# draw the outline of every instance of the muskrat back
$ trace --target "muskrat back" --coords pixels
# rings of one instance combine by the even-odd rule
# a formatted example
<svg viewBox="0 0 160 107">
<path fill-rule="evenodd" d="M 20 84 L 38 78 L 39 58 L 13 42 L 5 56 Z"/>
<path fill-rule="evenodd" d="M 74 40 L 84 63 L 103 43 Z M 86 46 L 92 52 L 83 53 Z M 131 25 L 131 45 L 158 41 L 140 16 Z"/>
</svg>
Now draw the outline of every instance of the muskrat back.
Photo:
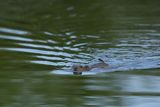
<svg viewBox="0 0 160 107">
<path fill-rule="evenodd" d="M 103 68 L 108 67 L 108 64 L 103 61 L 102 59 L 98 59 L 100 62 L 92 65 L 89 67 L 94 68 Z"/>
</svg>

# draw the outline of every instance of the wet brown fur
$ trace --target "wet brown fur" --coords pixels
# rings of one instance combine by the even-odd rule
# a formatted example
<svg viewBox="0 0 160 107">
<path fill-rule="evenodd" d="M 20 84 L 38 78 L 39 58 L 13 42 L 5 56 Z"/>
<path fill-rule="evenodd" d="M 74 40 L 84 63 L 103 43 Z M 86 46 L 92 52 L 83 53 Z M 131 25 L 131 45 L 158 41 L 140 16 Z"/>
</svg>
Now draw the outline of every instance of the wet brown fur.
<svg viewBox="0 0 160 107">
<path fill-rule="evenodd" d="M 89 71 L 94 68 L 104 68 L 108 66 L 109 65 L 105 63 L 102 59 L 97 59 L 101 62 L 91 65 L 87 65 L 85 66 L 79 65 L 75 65 L 72 67 L 74 75 L 75 74 L 82 74 L 82 72 L 87 71 Z"/>
</svg>

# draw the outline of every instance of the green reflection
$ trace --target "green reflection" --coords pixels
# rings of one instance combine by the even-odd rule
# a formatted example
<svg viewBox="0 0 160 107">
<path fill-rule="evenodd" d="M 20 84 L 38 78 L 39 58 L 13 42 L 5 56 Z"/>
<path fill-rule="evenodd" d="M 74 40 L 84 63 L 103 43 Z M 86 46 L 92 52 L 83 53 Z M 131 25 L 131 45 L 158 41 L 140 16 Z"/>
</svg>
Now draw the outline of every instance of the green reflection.
<svg viewBox="0 0 160 107">
<path fill-rule="evenodd" d="M 110 106 L 137 106 L 149 103 L 147 99 L 151 99 L 152 104 L 159 104 L 160 98 L 159 76 L 160 74 L 159 66 L 160 64 L 159 59 L 160 47 L 159 49 L 160 38 L 159 30 L 160 22 L 159 17 L 160 10 L 159 5 L 159 1 L 143 0 L 135 0 L 133 1 L 125 0 L 53 0 L 1 0 L 0 5 L 0 100 L 0 106 L 5 107 L 37 107 L 41 106 L 50 107 L 79 107 L 83 106 L 87 107 L 92 106 L 99 106 L 103 107 Z M 99 73 L 95 75 L 82 76 L 68 75 L 54 75 L 49 73 L 52 71 L 61 69 L 65 66 L 68 70 L 73 64 L 81 63 L 86 65 L 95 59 L 106 55 L 108 56 L 106 60 L 111 65 L 117 65 L 122 63 L 123 67 L 129 71 L 125 71 L 106 73 Z M 129 70 L 133 67 L 137 68 L 141 70 Z M 42 63 L 32 63 L 33 61 Z"/>
</svg>

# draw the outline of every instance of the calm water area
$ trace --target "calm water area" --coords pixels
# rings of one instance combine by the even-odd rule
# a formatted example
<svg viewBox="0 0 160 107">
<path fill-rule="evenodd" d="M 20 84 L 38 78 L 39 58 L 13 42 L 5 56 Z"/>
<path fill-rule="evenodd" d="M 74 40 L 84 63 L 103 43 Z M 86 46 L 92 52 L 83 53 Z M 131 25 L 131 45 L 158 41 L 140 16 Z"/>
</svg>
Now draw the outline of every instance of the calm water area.
<svg viewBox="0 0 160 107">
<path fill-rule="evenodd" d="M 0 0 L 0 107 L 160 107 L 160 23 L 160 1 L 156 0 Z M 86 72 L 81 75 L 73 75 L 71 70 L 70 70 L 73 65 L 78 64 L 86 65 L 98 62 L 99 57 L 109 64 L 109 68 L 105 69 L 96 69 Z"/>
</svg>

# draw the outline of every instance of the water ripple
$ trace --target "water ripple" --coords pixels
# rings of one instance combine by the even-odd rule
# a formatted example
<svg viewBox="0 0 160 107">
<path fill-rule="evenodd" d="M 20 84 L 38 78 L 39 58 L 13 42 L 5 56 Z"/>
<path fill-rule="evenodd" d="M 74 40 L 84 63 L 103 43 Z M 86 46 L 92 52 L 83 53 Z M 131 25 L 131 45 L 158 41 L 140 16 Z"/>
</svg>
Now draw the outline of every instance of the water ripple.
<svg viewBox="0 0 160 107">
<path fill-rule="evenodd" d="M 104 72 L 123 71 L 137 69 L 141 69 L 160 68 L 160 53 L 159 55 L 160 50 L 159 46 L 160 46 L 159 42 L 160 42 L 159 38 L 158 33 L 151 31 L 141 30 L 143 31 L 135 30 L 124 30 L 123 34 L 126 35 L 125 37 L 121 36 L 119 38 L 113 38 L 110 40 L 106 40 L 107 36 L 103 35 L 83 35 L 77 36 L 73 33 L 61 34 L 54 34 L 50 32 L 43 32 L 44 37 L 42 36 L 36 38 L 29 35 L 24 37 L 22 33 L 18 33 L 22 36 L 15 35 L 0 35 L 0 40 L 13 40 L 16 47 L 1 47 L 0 50 L 5 50 L 7 51 L 18 52 L 34 54 L 31 56 L 36 59 L 28 61 L 32 63 L 40 64 L 63 67 L 62 70 L 69 70 L 73 64 L 92 64 L 93 62 L 97 62 L 97 58 L 102 58 L 111 66 L 107 69 L 93 69 L 92 72 L 88 72 L 88 74 L 95 74 L 100 72 Z M 113 30 L 114 33 L 119 32 L 117 30 Z M 1 29 L 0 33 L 1 32 L 5 29 Z M 14 32 L 13 30 L 13 34 L 17 34 Z M 147 34 L 151 35 L 153 36 L 148 36 Z M 108 56 L 105 59 L 104 56 Z M 121 35 L 121 33 L 117 34 Z M 93 41 L 91 42 L 87 40 Z M 62 73 L 65 74 L 65 72 Z M 9 33 L 10 29 L 8 32 Z"/>
<path fill-rule="evenodd" d="M 85 59 L 81 59 L 80 61 L 80 59 L 66 58 L 55 57 L 51 56 L 53 57 L 45 56 L 35 56 L 38 58 L 47 60 L 56 61 L 64 61 L 76 63 L 85 63 L 87 61 Z"/>
<path fill-rule="evenodd" d="M 60 56 L 71 57 L 75 54 L 71 54 L 64 52 L 60 52 L 48 51 L 36 49 L 20 48 L 0 48 L 2 50 L 8 50 L 12 51 L 23 52 L 32 53 L 46 55 L 55 55 Z"/>
<path fill-rule="evenodd" d="M 4 39 L 13 40 L 20 41 L 33 42 L 34 40 L 27 38 L 15 36 L 12 36 L 0 35 L 0 39 Z"/>
<path fill-rule="evenodd" d="M 31 34 L 31 33 L 27 31 L 23 31 L 18 29 L 4 28 L 0 27 L 0 32 L 5 33 L 9 33 L 19 35 L 26 35 Z"/>
<path fill-rule="evenodd" d="M 64 66 L 64 64 L 67 68 L 67 66 L 71 66 L 72 64 L 73 63 L 65 62 L 54 62 L 41 60 L 33 60 L 28 62 L 39 64 L 46 65 L 59 66 Z"/>
</svg>

